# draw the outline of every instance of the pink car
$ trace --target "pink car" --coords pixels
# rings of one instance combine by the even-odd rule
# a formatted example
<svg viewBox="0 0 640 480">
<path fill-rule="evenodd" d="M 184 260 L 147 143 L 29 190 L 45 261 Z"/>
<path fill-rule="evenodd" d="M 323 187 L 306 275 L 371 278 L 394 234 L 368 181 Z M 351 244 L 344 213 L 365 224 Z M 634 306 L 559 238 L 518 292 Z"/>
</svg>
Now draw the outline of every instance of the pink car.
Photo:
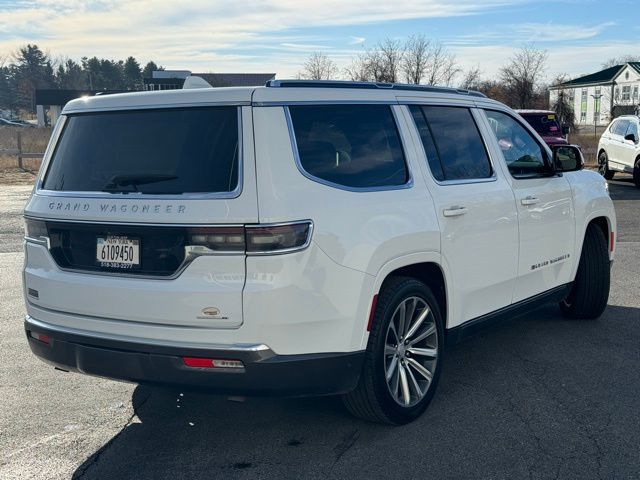
<svg viewBox="0 0 640 480">
<path fill-rule="evenodd" d="M 568 127 L 558 125 L 557 116 L 555 112 L 550 110 L 515 110 L 520 115 L 530 124 L 549 146 L 556 145 L 564 145 L 568 144 L 565 136 L 568 132 Z"/>
</svg>

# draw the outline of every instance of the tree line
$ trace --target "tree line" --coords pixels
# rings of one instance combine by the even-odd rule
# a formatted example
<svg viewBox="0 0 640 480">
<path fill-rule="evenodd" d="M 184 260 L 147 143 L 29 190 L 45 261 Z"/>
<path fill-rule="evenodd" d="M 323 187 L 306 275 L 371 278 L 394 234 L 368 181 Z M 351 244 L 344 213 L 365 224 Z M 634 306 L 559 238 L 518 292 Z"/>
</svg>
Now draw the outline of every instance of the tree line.
<svg viewBox="0 0 640 480">
<path fill-rule="evenodd" d="M 70 59 L 54 59 L 36 45 L 29 44 L 20 48 L 10 56 L 0 57 L 0 108 L 17 112 L 21 110 L 35 112 L 35 89 L 119 90 L 142 90 L 143 77 L 151 77 L 153 70 L 164 70 L 151 60 L 143 67 L 132 55 L 124 60 L 116 60 L 93 57 L 83 57 L 80 62 Z"/>
<path fill-rule="evenodd" d="M 354 57 L 349 65 L 341 70 L 332 59 L 322 52 L 315 52 L 310 55 L 299 73 L 299 78 L 317 80 L 343 79 L 355 81 L 375 81 L 373 82 L 420 84 L 453 87 L 476 90 L 515 108 L 548 108 L 548 84 L 544 83 L 546 66 L 548 56 L 547 51 L 538 49 L 531 45 L 524 46 L 505 61 L 497 76 L 485 78 L 479 65 L 466 70 L 461 67 L 456 58 L 442 43 L 431 40 L 422 35 L 411 35 L 405 41 L 385 39 L 366 49 Z M 551 85 L 563 81 L 566 77 L 560 77 L 552 80 Z"/>
</svg>

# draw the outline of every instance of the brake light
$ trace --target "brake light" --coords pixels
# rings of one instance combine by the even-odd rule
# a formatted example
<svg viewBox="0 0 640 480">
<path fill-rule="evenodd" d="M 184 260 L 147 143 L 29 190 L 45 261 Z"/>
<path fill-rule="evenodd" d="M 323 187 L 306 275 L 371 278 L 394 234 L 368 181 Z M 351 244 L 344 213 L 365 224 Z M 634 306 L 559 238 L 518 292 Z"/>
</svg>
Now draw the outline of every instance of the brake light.
<svg viewBox="0 0 640 480">
<path fill-rule="evenodd" d="M 39 240 L 48 237 L 48 232 L 47 227 L 45 222 L 41 220 L 37 220 L 25 217 L 25 238 L 30 239 Z"/>
<path fill-rule="evenodd" d="M 283 224 L 261 225 L 206 227 L 196 227 L 188 229 L 188 245 L 192 254 L 235 253 L 245 252 L 250 255 L 262 255 L 293 252 L 307 247 L 311 239 L 312 221 L 302 221 Z"/>
<path fill-rule="evenodd" d="M 188 232 L 189 236 L 189 246 L 195 246 L 204 247 L 215 252 L 245 252 L 245 236 L 244 227 L 240 226 L 231 226 L 229 227 L 203 227 L 189 228 Z"/>
<path fill-rule="evenodd" d="M 311 238 L 312 224 L 310 221 L 299 222 L 279 225 L 251 226 L 246 226 L 246 250 L 248 254 L 269 254 L 290 252 L 306 248 Z"/>
</svg>

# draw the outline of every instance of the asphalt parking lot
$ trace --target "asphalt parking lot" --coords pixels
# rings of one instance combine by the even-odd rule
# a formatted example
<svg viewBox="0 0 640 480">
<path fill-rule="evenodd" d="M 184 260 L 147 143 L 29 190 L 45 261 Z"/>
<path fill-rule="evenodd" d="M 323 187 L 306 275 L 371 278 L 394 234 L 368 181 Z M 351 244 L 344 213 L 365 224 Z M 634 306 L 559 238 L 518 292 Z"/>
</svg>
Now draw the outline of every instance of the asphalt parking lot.
<svg viewBox="0 0 640 480">
<path fill-rule="evenodd" d="M 640 263 L 640 190 L 635 189 L 629 178 L 609 182 L 618 217 L 618 244 L 609 306 L 600 320 L 584 322 L 564 320 L 555 304 L 544 307 L 530 315 L 499 325 L 448 350 L 439 390 L 428 412 L 415 423 L 399 428 L 366 423 L 349 417 L 336 398 L 296 399 L 250 399 L 240 402 L 203 394 L 161 390 L 60 372 L 34 358 L 27 346 L 22 327 L 24 311 L 19 274 L 23 259 L 21 210 L 30 189 L 23 187 L 1 187 L 0 194 L 0 479 L 112 478 L 117 479 L 231 478 L 298 479 L 302 478 L 539 479 L 635 479 L 640 477 Z"/>
</svg>

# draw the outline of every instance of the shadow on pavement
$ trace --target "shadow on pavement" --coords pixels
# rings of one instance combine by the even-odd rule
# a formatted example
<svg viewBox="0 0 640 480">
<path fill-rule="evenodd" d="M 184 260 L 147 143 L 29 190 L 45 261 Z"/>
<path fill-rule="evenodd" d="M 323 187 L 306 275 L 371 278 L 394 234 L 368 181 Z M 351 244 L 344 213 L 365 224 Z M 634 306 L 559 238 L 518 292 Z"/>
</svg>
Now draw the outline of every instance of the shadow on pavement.
<svg viewBox="0 0 640 480">
<path fill-rule="evenodd" d="M 423 478 L 426 471 L 430 478 L 621 478 L 640 469 L 636 446 L 640 443 L 640 422 L 637 412 L 637 387 L 640 383 L 639 328 L 640 308 L 610 306 L 601 319 L 590 321 L 565 320 L 555 305 L 548 305 L 520 319 L 497 325 L 449 349 L 439 390 L 426 414 L 413 424 L 398 428 L 366 423 L 350 417 L 337 398 L 282 399 L 248 398 L 243 402 L 229 401 L 224 397 L 140 386 L 135 389 L 132 400 L 136 415 L 115 437 L 77 468 L 73 478 L 349 478 Z"/>
<path fill-rule="evenodd" d="M 640 189 L 636 188 L 631 175 L 617 174 L 613 180 L 608 181 L 609 187 L 609 193 L 613 201 L 628 200 L 636 200 L 640 199 Z"/>
</svg>

